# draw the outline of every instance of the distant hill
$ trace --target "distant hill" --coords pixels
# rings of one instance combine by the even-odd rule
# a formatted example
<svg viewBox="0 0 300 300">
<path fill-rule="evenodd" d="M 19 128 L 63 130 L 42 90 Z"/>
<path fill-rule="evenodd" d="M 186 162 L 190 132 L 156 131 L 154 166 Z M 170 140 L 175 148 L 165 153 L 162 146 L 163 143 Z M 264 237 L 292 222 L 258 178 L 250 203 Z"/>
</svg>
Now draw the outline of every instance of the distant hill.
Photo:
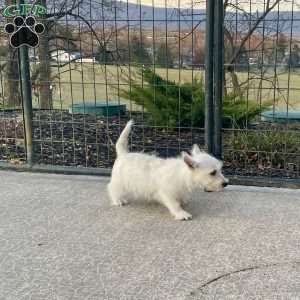
<svg viewBox="0 0 300 300">
<path fill-rule="evenodd" d="M 206 14 L 205 10 L 195 10 L 183 8 L 182 9 L 172 8 L 155 7 L 143 5 L 138 5 L 131 3 L 121 2 L 117 1 L 117 10 L 113 5 L 109 8 L 104 9 L 104 19 L 114 21 L 116 20 L 118 25 L 142 26 L 145 29 L 159 28 L 163 30 L 167 28 L 167 30 L 179 30 L 179 20 L 180 22 L 180 30 L 189 30 L 199 23 L 198 28 L 205 29 L 205 24 Z M 268 32 L 271 30 L 274 32 L 278 31 L 290 36 L 291 32 L 291 25 L 293 28 L 292 34 L 300 37 L 300 11 L 296 11 L 292 12 L 288 11 L 281 11 L 278 15 L 277 11 L 270 12 L 265 20 L 264 25 Z M 226 13 L 226 21 L 232 20 L 237 21 L 244 26 L 240 27 L 238 24 L 238 29 L 247 30 L 250 20 L 245 20 L 244 16 L 238 13 L 237 16 L 232 13 Z M 102 11 L 96 9 L 93 12 L 93 18 L 98 19 L 102 17 Z M 259 28 L 258 31 L 263 32 L 263 28 Z M 254 22 L 255 18 L 251 21 Z"/>
<path fill-rule="evenodd" d="M 155 7 L 124 2 L 116 1 L 107 1 L 104 8 L 98 3 L 102 1 L 83 1 L 80 8 L 80 14 L 90 21 L 95 25 L 103 25 L 103 20 L 105 20 L 104 25 L 117 24 L 118 27 L 127 25 L 140 27 L 146 30 L 156 29 L 178 31 L 179 29 L 183 31 L 189 30 L 199 23 L 198 29 L 205 29 L 205 21 L 206 17 L 205 10 L 194 10 L 183 8 L 182 9 L 172 8 Z M 291 35 L 291 26 L 293 36 L 300 36 L 300 11 L 294 11 L 293 13 L 289 11 L 281 11 L 278 15 L 277 11 L 270 12 L 264 22 L 265 29 L 265 34 L 271 31 L 275 33 L 277 30 L 287 35 Z M 226 19 L 228 23 L 230 20 L 238 22 L 238 30 L 247 31 L 250 21 L 241 14 L 226 13 Z M 263 33 L 262 22 L 260 27 L 257 31 Z M 255 17 L 253 17 L 252 23 L 255 23 Z M 92 8 L 89 7 L 92 2 Z"/>
</svg>

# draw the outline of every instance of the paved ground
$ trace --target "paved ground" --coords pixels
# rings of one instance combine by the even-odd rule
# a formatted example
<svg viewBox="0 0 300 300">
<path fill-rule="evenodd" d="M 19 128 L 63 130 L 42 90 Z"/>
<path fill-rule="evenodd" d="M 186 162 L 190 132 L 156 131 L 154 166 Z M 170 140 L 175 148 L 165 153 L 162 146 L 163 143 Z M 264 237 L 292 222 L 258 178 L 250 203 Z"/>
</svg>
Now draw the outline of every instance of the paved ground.
<svg viewBox="0 0 300 300">
<path fill-rule="evenodd" d="M 105 192 L 106 178 L 5 172 L 0 173 L 0 300 L 46 300 L 67 299 L 82 300 L 157 299 L 170 300 L 221 299 L 300 299 L 300 191 L 230 187 L 223 193 L 203 193 L 196 195 L 187 208 L 194 216 L 193 221 L 187 222 L 174 221 L 163 207 L 156 205 L 133 204 L 123 208 L 110 207 Z"/>
</svg>

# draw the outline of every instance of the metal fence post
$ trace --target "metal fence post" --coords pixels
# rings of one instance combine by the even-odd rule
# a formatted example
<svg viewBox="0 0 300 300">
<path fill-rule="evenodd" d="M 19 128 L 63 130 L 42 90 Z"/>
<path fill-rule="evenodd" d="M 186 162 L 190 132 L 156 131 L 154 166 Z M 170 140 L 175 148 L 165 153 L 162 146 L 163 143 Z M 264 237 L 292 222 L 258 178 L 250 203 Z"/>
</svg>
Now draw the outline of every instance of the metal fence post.
<svg viewBox="0 0 300 300">
<path fill-rule="evenodd" d="M 30 65 L 29 60 L 28 49 L 26 45 L 22 45 L 18 50 L 19 61 L 20 73 L 20 82 L 21 92 L 23 107 L 24 123 L 25 131 L 26 153 L 26 157 L 28 165 L 32 165 L 33 161 L 33 139 L 32 116 L 32 96 L 30 74 Z M 24 0 L 19 0 L 19 5 L 24 4 Z"/>
<path fill-rule="evenodd" d="M 223 71 L 224 61 L 224 15 L 223 0 L 216 0 L 215 7 L 215 23 L 214 46 L 214 103 L 214 124 L 213 139 L 214 141 L 213 152 L 216 157 L 220 159 L 222 158 L 222 112 L 224 81 Z"/>
<path fill-rule="evenodd" d="M 205 90 L 206 94 L 205 99 L 205 139 L 206 149 L 209 153 L 213 153 L 213 126 L 214 122 L 213 117 L 213 109 L 214 87 L 213 73 L 214 71 L 214 38 L 214 4 L 215 0 L 206 0 L 206 44 L 205 67 Z"/>
</svg>

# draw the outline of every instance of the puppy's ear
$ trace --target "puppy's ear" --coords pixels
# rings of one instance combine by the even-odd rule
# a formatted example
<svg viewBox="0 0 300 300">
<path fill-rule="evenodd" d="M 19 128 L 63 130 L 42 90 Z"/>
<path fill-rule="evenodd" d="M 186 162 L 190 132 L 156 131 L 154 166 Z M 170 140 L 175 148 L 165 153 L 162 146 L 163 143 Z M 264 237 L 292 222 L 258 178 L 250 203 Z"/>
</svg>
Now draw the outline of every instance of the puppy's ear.
<svg viewBox="0 0 300 300">
<path fill-rule="evenodd" d="M 197 144 L 194 144 L 192 148 L 192 152 L 191 150 L 192 155 L 196 155 L 201 153 L 202 152 Z"/>
<path fill-rule="evenodd" d="M 197 167 L 197 162 L 195 162 L 195 161 L 188 153 L 184 152 L 182 152 L 182 156 L 184 161 L 189 168 L 194 169 Z"/>
</svg>

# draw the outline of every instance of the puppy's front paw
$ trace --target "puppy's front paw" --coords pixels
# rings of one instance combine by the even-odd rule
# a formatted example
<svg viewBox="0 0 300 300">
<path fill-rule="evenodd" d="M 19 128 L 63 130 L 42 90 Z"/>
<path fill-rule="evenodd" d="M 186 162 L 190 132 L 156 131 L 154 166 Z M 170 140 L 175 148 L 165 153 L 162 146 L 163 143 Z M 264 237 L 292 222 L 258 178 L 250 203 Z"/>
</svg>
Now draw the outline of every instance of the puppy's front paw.
<svg viewBox="0 0 300 300">
<path fill-rule="evenodd" d="M 119 199 L 115 200 L 114 200 L 110 203 L 114 206 L 124 206 L 128 204 L 128 201 L 124 199 L 121 200 Z"/>
<path fill-rule="evenodd" d="M 178 220 L 190 220 L 192 219 L 192 215 L 187 212 L 183 210 L 179 212 L 175 215 L 175 219 Z"/>
</svg>

